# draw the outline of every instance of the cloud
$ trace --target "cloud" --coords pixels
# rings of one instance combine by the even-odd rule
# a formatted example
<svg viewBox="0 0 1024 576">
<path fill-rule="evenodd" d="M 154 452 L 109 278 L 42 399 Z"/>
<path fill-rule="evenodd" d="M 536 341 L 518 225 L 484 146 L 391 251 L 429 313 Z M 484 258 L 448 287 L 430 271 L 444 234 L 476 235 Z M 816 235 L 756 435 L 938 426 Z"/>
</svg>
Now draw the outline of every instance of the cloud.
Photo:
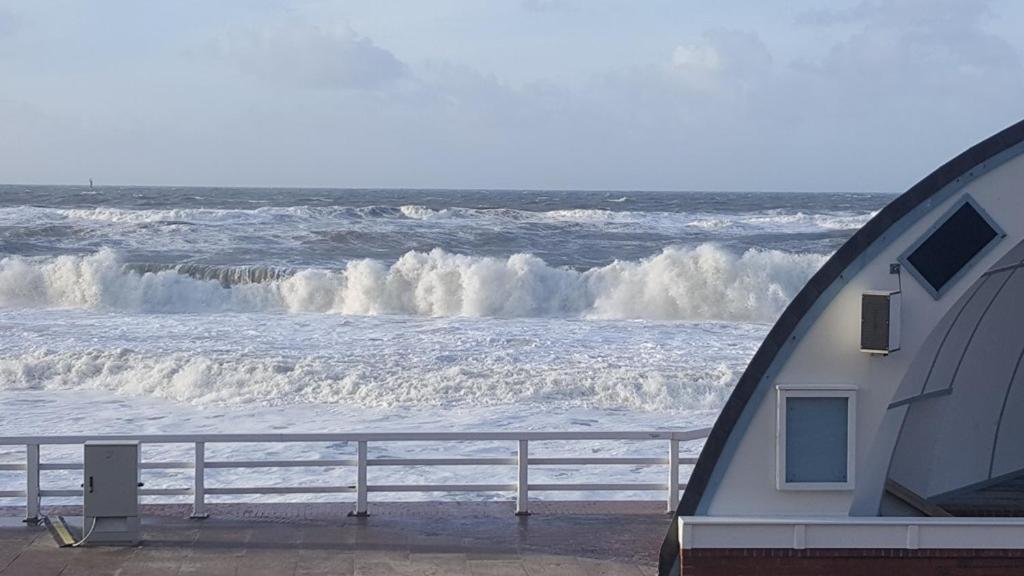
<svg viewBox="0 0 1024 576">
<path fill-rule="evenodd" d="M 1024 69 L 1019 51 L 1006 40 L 989 32 L 984 25 L 991 12 L 987 1 L 969 2 L 950 0 L 886 0 L 865 2 L 842 12 L 816 12 L 802 20 L 824 27 L 846 26 L 851 31 L 816 60 L 805 59 L 796 63 L 795 68 L 806 76 L 805 83 L 811 91 L 829 90 L 837 100 L 847 106 L 851 116 L 863 114 L 866 119 L 899 117 L 931 115 L 928 121 L 959 124 L 965 121 L 975 126 L 993 111 L 1021 110 L 1017 102 L 1024 85 Z"/>
<path fill-rule="evenodd" d="M 821 62 L 821 67 L 838 71 L 870 67 L 880 72 L 898 71 L 901 76 L 917 79 L 929 76 L 939 79 L 962 78 L 963 74 L 1019 68 L 1021 64 L 1020 54 L 1012 44 L 986 30 L 986 21 L 993 16 L 990 2 L 986 0 L 876 0 L 866 1 L 844 10 L 818 10 L 804 14 L 798 19 L 806 25 L 824 27 L 846 26 L 854 31 L 847 39 L 836 43 Z"/>
<path fill-rule="evenodd" d="M 63 26 L 41 27 L 35 44 L 19 50 L 19 59 L 0 58 L 0 76 L 10 79 L 0 100 L 0 125 L 10 137 L 0 140 L 0 171 L 20 181 L 80 181 L 87 176 L 119 182 L 334 186 L 869 190 L 897 191 L 967 146 L 1024 115 L 1024 70 L 1016 47 L 994 33 L 988 5 L 938 0 L 871 1 L 844 10 L 820 11 L 803 16 L 791 43 L 778 41 L 778 30 L 695 29 L 683 36 L 675 25 L 658 33 L 646 16 L 634 22 L 604 20 L 587 34 L 571 35 L 557 22 L 486 3 L 470 26 L 460 19 L 448 28 L 426 20 L 417 31 L 394 24 L 394 8 L 382 9 L 390 25 L 381 27 L 367 11 L 246 13 L 250 20 L 239 25 L 237 9 L 226 10 L 212 23 L 206 13 L 188 35 L 152 16 L 153 29 L 167 34 L 125 59 L 123 34 L 98 35 L 74 13 Z M 553 73 L 510 74 L 500 58 L 471 61 L 468 52 L 509 52 L 526 69 L 538 54 L 551 59 Z M 432 54 L 423 47 L 464 27 L 473 28 L 472 40 Z M 642 58 L 615 58 L 619 38 L 644 46 Z M 352 18 L 369 37 L 330 22 Z M 132 20 L 119 23 L 121 32 L 147 29 Z M 80 50 L 94 40 L 104 42 L 105 51 Z M 579 3 L 572 17 L 594 17 Z M 529 59 L 520 51 L 545 39 Z M 196 44 L 219 28 L 216 41 Z M 89 90 L 66 91 L 67 85 L 89 85 Z M 22 31 L 18 43 L 37 38 Z"/>
<path fill-rule="evenodd" d="M 521 0 L 520 5 L 526 10 L 532 12 L 548 12 L 569 11 L 574 8 L 565 0 Z"/>
<path fill-rule="evenodd" d="M 4 9 L 0 8 L 0 37 L 13 35 L 17 30 L 19 23 L 17 17 L 12 13 Z"/>
<path fill-rule="evenodd" d="M 389 51 L 375 44 L 371 39 L 359 35 L 350 28 L 332 29 L 300 23 L 291 23 L 261 28 L 251 28 L 226 34 L 216 41 L 213 48 L 214 52 L 237 65 L 241 71 L 276 85 L 288 85 L 320 89 L 363 90 L 377 90 L 390 84 L 408 74 L 408 66 Z"/>
<path fill-rule="evenodd" d="M 829 26 L 864 23 L 870 23 L 874 26 L 902 29 L 926 28 L 930 29 L 941 28 L 953 29 L 974 27 L 982 18 L 992 16 L 991 0 L 865 0 L 857 4 L 842 8 L 821 8 L 809 10 L 797 16 L 797 24 L 817 26 Z"/>
<path fill-rule="evenodd" d="M 762 78 L 769 73 L 772 65 L 772 56 L 758 35 L 754 32 L 722 29 L 705 32 L 700 41 L 681 44 L 675 47 L 671 56 L 672 68 L 681 80 L 692 88 L 704 90 L 713 90 L 722 89 L 725 85 L 745 86 Z"/>
<path fill-rule="evenodd" d="M 712 45 L 696 43 L 677 46 L 673 52 L 672 61 L 674 67 L 684 73 L 691 74 L 710 74 L 717 73 L 722 65 L 722 58 L 718 50 Z"/>
</svg>

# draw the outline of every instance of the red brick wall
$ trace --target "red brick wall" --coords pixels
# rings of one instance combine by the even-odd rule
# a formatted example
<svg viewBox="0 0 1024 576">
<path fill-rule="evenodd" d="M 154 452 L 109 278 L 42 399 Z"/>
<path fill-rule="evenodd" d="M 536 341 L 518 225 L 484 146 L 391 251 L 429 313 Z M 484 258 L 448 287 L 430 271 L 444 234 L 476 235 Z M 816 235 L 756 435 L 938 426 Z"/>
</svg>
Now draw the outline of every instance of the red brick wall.
<svg viewBox="0 0 1024 576">
<path fill-rule="evenodd" d="M 853 575 L 876 576 L 962 576 L 983 576 L 1024 575 L 1024 550 L 916 550 L 894 549 L 824 549 L 802 550 L 780 549 L 698 549 L 682 551 L 682 576 L 838 576 Z"/>
</svg>

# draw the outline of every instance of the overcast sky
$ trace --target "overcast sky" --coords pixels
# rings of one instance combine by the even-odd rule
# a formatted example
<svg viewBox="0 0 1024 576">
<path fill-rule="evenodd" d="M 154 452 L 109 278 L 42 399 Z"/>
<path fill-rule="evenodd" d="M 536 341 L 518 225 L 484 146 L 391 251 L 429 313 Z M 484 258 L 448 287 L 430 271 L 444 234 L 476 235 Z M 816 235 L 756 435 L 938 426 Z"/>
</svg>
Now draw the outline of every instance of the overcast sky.
<svg viewBox="0 0 1024 576">
<path fill-rule="evenodd" d="M 278 1 L 0 0 L 0 183 L 101 183 L 179 185 L 857 191 L 899 192 L 971 144 L 1024 117 L 1024 3 L 1017 0 L 744 0 L 420 0 Z"/>
</svg>

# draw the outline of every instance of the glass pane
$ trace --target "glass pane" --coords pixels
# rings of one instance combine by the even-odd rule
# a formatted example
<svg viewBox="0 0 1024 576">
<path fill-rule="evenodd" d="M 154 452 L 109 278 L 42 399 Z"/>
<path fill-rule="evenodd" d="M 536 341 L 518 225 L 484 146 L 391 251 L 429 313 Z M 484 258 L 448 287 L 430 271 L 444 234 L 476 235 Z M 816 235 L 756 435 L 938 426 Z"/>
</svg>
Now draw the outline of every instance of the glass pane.
<svg viewBox="0 0 1024 576">
<path fill-rule="evenodd" d="M 847 482 L 848 420 L 848 397 L 789 397 L 786 401 L 786 416 L 785 477 L 787 482 Z"/>
<path fill-rule="evenodd" d="M 965 203 L 922 243 L 907 259 L 920 274 L 936 291 L 940 291 L 957 273 L 999 234 L 970 203 Z"/>
</svg>

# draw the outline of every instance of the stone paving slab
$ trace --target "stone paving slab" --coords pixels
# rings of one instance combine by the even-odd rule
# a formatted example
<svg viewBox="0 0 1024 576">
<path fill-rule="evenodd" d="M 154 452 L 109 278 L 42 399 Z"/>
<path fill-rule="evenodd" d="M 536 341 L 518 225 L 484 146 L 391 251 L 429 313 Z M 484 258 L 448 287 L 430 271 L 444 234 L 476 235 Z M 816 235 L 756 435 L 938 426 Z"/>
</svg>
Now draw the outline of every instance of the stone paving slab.
<svg viewBox="0 0 1024 576">
<path fill-rule="evenodd" d="M 605 576 L 654 574 L 657 552 L 670 520 L 659 503 L 537 502 L 528 517 L 515 517 L 511 503 L 372 503 L 369 518 L 348 517 L 348 504 L 211 504 L 209 520 L 191 520 L 187 505 L 144 505 L 143 543 L 136 547 L 108 547 L 58 548 L 46 529 L 21 523 L 18 508 L 0 508 L 0 576 L 161 576 L 165 575 L 242 576 L 414 575 L 437 576 Z M 72 525 L 81 523 L 77 507 L 60 507 L 44 510 L 50 515 L 63 514 Z"/>
</svg>

